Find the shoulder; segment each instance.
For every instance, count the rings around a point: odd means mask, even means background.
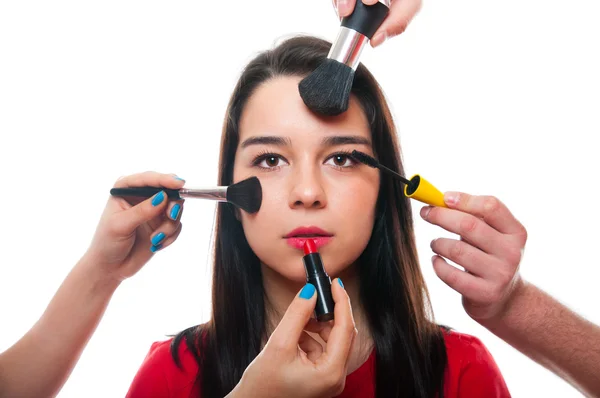
[[[443,330],[448,362],[445,383],[448,397],[511,397],[501,372],[491,354],[481,340],[473,336],[451,330]]]
[[[131,398],[173,397],[188,396],[194,386],[198,373],[199,368],[193,354],[187,346],[185,339],[180,340],[177,350],[181,366],[177,366],[171,352],[171,345],[175,339],[172,338],[164,341],[154,342],[151,346],[132,382],[126,397]]]

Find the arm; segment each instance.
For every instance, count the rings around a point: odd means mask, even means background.
[[[30,397],[55,396],[70,375],[84,348],[97,326],[118,284],[115,280],[104,279],[89,260],[82,259],[68,275],[38,322],[16,343],[0,356],[0,397]]]
[[[444,197],[447,207],[423,207],[420,215],[426,220],[460,236],[460,240],[442,238],[434,240],[430,246],[437,255],[432,259],[434,269],[439,278],[463,296],[463,307],[472,318],[523,353],[555,373],[581,391],[591,396],[600,397],[600,328],[583,319],[536,287],[523,281],[518,271],[527,239],[527,231],[499,199],[489,196],[473,196],[465,193],[447,192]],[[447,263],[446,258],[463,267],[463,271]]]
[[[72,371],[89,339],[95,330],[114,292],[122,281],[134,275],[158,251],[170,246],[177,238],[181,230],[181,217],[183,201],[168,201],[162,192],[151,198],[131,203],[121,198],[110,197],[91,244],[86,253],[67,276],[40,319],[21,339],[0,356],[0,397],[52,397],[58,393]],[[172,175],[148,172],[129,176],[118,180],[115,187],[125,187],[150,185],[176,189],[183,187],[184,181]]]
[[[600,397],[600,328],[576,314],[534,285],[524,282],[516,289],[509,302],[506,310],[499,319],[480,322],[493,333],[533,360],[550,370],[588,396]]]

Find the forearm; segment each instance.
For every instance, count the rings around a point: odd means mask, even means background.
[[[593,397],[600,397],[600,328],[579,316],[535,286],[525,282],[516,290],[501,319],[481,324],[521,352],[567,381],[583,393]]]
[[[95,271],[95,267],[85,257],[72,270],[62,284],[39,320],[21,339],[5,352],[0,355],[0,398],[9,397],[44,397],[55,396],[64,384],[78,360],[83,350],[97,326],[118,284],[104,278]]]

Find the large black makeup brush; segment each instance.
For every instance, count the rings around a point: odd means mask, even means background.
[[[390,0],[380,0],[373,5],[365,5],[361,0],[357,0],[353,13],[349,16],[342,19],[341,26],[336,39],[333,43],[327,58],[319,67],[299,83],[299,89],[300,95],[308,108],[317,113],[328,116],[333,116],[343,113],[348,109],[350,94],[354,78],[355,71],[359,64],[360,55],[364,47],[369,41],[377,30],[389,12]]]
[[[380,163],[374,158],[362,152],[353,149],[351,156],[353,159],[373,168],[377,168],[389,175],[405,184],[404,192],[405,196],[433,206],[443,207],[447,207],[444,201],[444,194],[436,188],[430,183],[418,174],[413,176],[410,180],[404,177],[398,173],[386,167]]]
[[[249,213],[256,213],[260,209],[262,201],[262,188],[260,182],[257,177],[252,177],[228,186],[222,186],[203,188],[190,188],[172,189],[157,187],[141,187],[115,188],[111,189],[110,194],[114,196],[144,197],[149,198],[163,190],[169,199],[176,200],[191,198],[196,198],[213,200],[223,202],[228,202],[236,206]]]

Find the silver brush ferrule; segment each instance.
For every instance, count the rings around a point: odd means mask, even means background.
[[[389,8],[390,6],[390,0],[379,0],[379,2],[383,4],[387,7]]]
[[[201,189],[183,188],[179,190],[179,194],[181,198],[198,198],[209,199],[223,202],[227,201],[226,196],[228,187],[224,186],[225,187],[218,187],[207,189]]]
[[[362,34],[352,29],[341,26],[336,39],[331,47],[328,57],[341,63],[346,65],[356,71],[357,68],[360,62],[360,56],[365,45],[368,43],[369,39]]]

